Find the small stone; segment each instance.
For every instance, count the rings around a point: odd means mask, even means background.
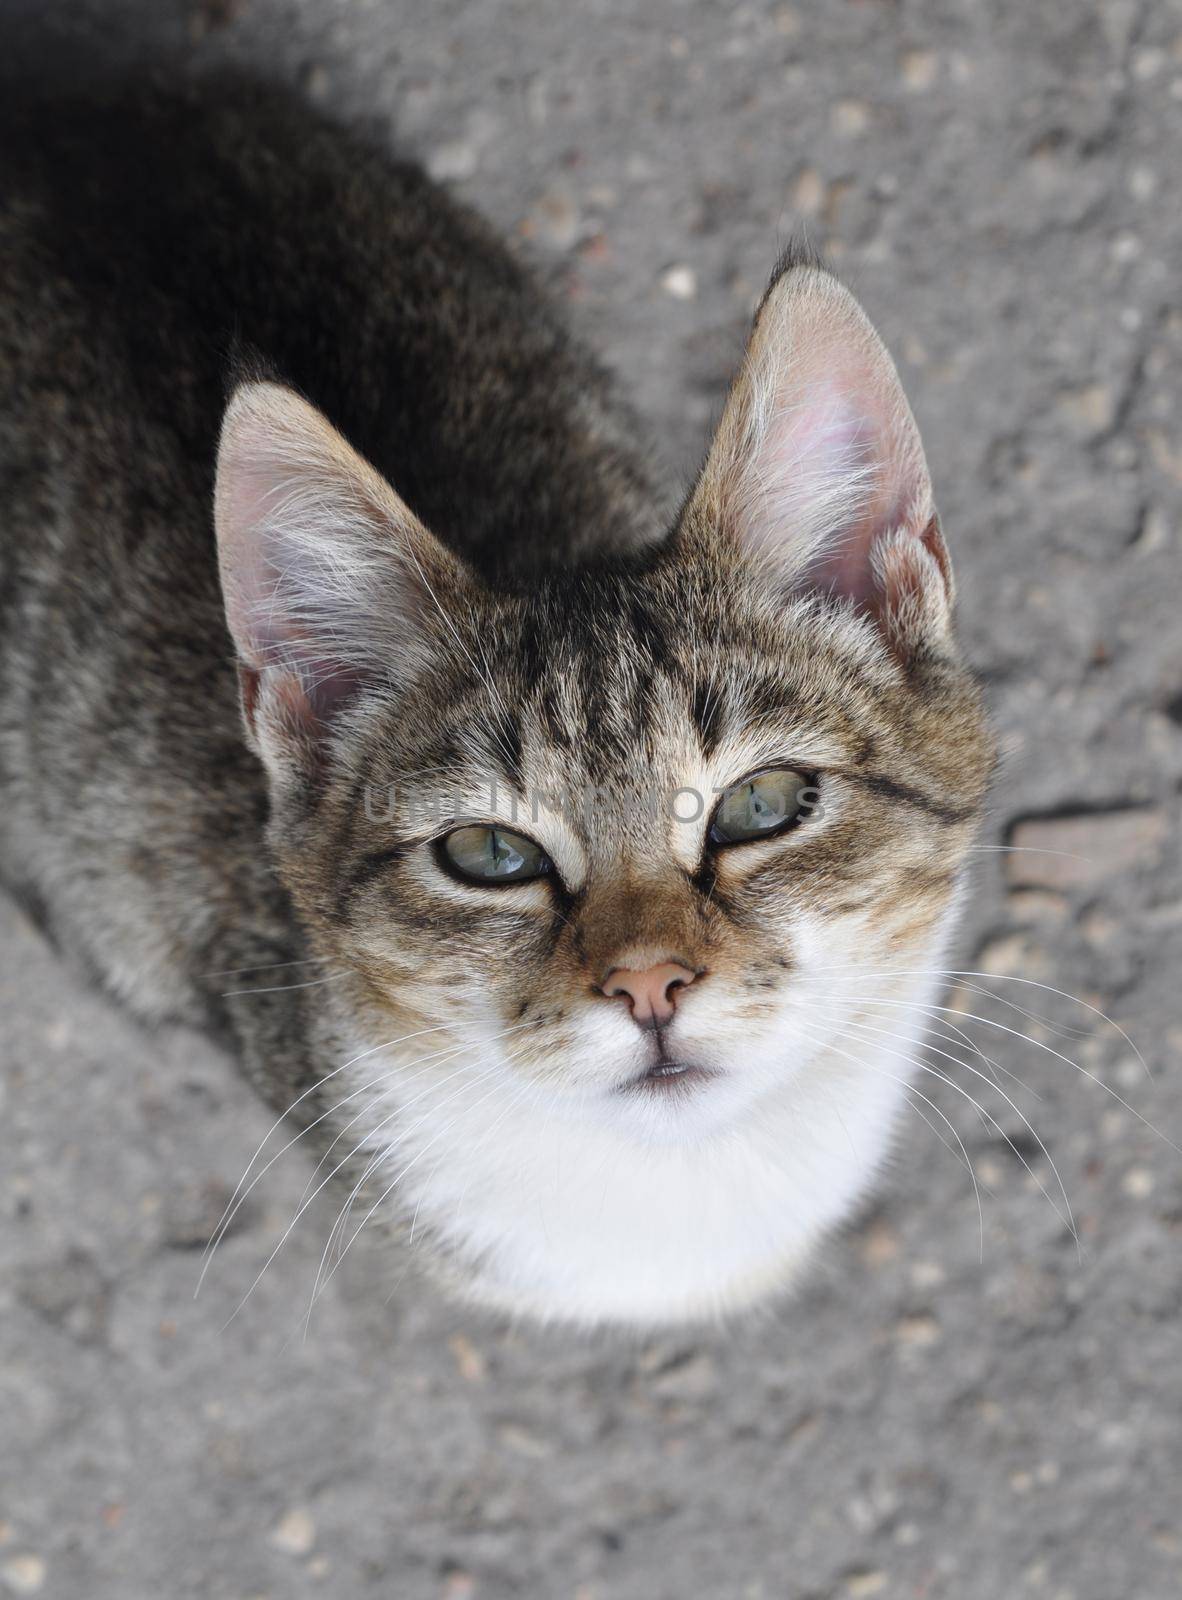
[[[487,1375],[487,1365],[482,1354],[464,1334],[456,1334],[449,1339],[448,1343],[460,1375],[467,1383],[482,1383]]]
[[[912,1347],[927,1348],[939,1342],[942,1336],[940,1325],[935,1317],[926,1313],[918,1313],[902,1317],[897,1324],[895,1330],[900,1343]]]
[[[699,1400],[714,1392],[717,1386],[717,1370],[713,1359],[704,1352],[697,1352],[671,1366],[656,1377],[652,1385],[653,1392],[665,1398],[687,1400]]]
[[[1135,166],[1129,173],[1128,187],[1133,198],[1139,201],[1145,201],[1151,198],[1156,193],[1158,186],[1157,174],[1150,168],[1143,166]]]
[[[863,102],[852,100],[840,100],[834,106],[831,113],[831,123],[835,132],[844,137],[855,137],[865,132],[870,120],[870,108]]]
[[[314,1546],[316,1534],[315,1523],[310,1513],[305,1508],[292,1508],[283,1516],[270,1535],[270,1542],[273,1548],[294,1556],[306,1556]]]
[[[806,1413],[793,1422],[784,1435],[784,1446],[801,1444],[815,1436],[821,1427],[821,1419],[814,1413]]]
[[[930,88],[936,77],[938,66],[938,58],[934,50],[916,49],[905,53],[901,62],[903,82],[907,89],[913,92],[921,92]]]
[[[1065,892],[1086,889],[1155,859],[1169,829],[1164,812],[1150,807],[1127,807],[1106,812],[1070,814],[1029,818],[1014,824],[1007,839],[1015,851],[1006,857],[1006,875],[1011,886],[1043,888]]]
[[[1125,1089],[1137,1089],[1145,1083],[1147,1075],[1145,1065],[1135,1057],[1125,1057],[1116,1064],[1113,1073],[1118,1084]]]
[[[1135,1167],[1129,1170],[1125,1175],[1122,1181],[1122,1187],[1125,1193],[1136,1199],[1145,1199],[1152,1193],[1154,1186],[1153,1174],[1146,1168]]]
[[[1170,522],[1163,508],[1159,505],[1154,504],[1147,507],[1142,517],[1140,525],[1132,544],[1132,549],[1140,556],[1153,554],[1168,547],[1170,540]]]
[[[1155,47],[1147,47],[1134,51],[1131,64],[1133,76],[1140,81],[1148,81],[1157,75],[1165,64],[1166,58],[1164,51]]]
[[[839,228],[839,215],[842,204],[846,196],[855,186],[852,180],[836,179],[827,186],[822,211],[822,218],[826,227]]]
[[[807,167],[799,172],[790,190],[790,203],[793,209],[802,215],[815,216],[819,213],[825,198],[825,184],[819,172],[815,168]]]
[[[1110,426],[1115,414],[1115,397],[1111,387],[1096,382],[1077,389],[1064,391],[1058,397],[1059,408],[1076,430],[1085,435],[1092,435],[1102,432]]]
[[[315,63],[308,67],[303,78],[303,87],[308,96],[314,101],[321,102],[327,97],[330,87],[330,79],[327,71],[322,65]]]
[[[975,963],[981,972],[1002,977],[1018,975],[1035,980],[1041,980],[1050,970],[1047,953],[1041,941],[1023,929],[987,939],[977,951]],[[958,1005],[957,1009],[969,1011],[979,1009],[979,1005]],[[980,999],[970,994],[970,1001]]]
[[[1093,908],[1080,920],[1079,927],[1086,941],[1095,948],[1102,949],[1111,948],[1118,936],[1124,931],[1125,923],[1113,917],[1099,908]]]
[[[553,1453],[549,1443],[517,1424],[508,1423],[498,1429],[498,1437],[503,1445],[515,1454],[530,1459],[538,1460],[545,1459]]]
[[[548,191],[539,198],[531,214],[534,225],[532,232],[558,250],[566,250],[572,247],[579,234],[580,218],[578,209],[569,193],[558,189]]]
[[[1155,466],[1168,475],[1176,482],[1182,484],[1182,449],[1172,435],[1153,427],[1145,432]]]
[[[694,299],[697,294],[697,278],[693,269],[685,265],[672,265],[661,274],[660,284],[665,293],[676,299],[687,301]]]
[[[446,1574],[440,1600],[467,1600],[476,1593],[476,1581],[471,1573],[457,1569],[452,1569]]]
[[[865,1264],[872,1268],[879,1268],[896,1259],[900,1252],[900,1241],[897,1233],[883,1219],[876,1219],[864,1232],[859,1242],[859,1252]]]
[[[936,1261],[922,1260],[914,1263],[910,1274],[911,1282],[917,1289],[924,1290],[940,1287],[946,1280],[945,1269]]]
[[[880,1571],[867,1571],[850,1575],[846,1581],[846,1593],[854,1600],[863,1600],[868,1597],[880,1594],[885,1590],[887,1582],[886,1574]]]
[[[1065,896],[1052,890],[1032,888],[1013,888],[1007,896],[1008,907],[1015,918],[1026,921],[1059,923],[1065,920],[1070,905]]]
[[[438,182],[461,181],[472,177],[478,169],[479,154],[473,141],[469,139],[456,139],[441,144],[426,156],[425,165],[430,176]]]
[[[11,1558],[0,1567],[0,1578],[11,1592],[20,1595],[38,1594],[43,1587],[47,1574],[46,1564],[39,1556],[27,1554]]]

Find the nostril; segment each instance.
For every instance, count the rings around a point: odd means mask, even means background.
[[[634,1019],[641,1027],[654,1027],[670,1021],[674,1013],[677,992],[693,983],[697,975],[689,967],[677,962],[666,962],[644,970],[613,968],[604,980],[602,991],[607,997],[626,997]]]

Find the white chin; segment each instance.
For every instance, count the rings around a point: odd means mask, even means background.
[[[430,1171],[403,1195],[453,1251],[469,1296],[498,1310],[566,1323],[646,1326],[720,1318],[788,1288],[820,1236],[849,1212],[882,1162],[902,1092],[899,1080],[857,1071],[846,1064],[815,1060],[774,1089],[755,1096],[740,1070],[685,1082],[605,1090],[591,1107],[547,1108],[508,1089],[504,1101],[482,1105],[470,1130],[459,1117],[447,1132],[455,1158]]]

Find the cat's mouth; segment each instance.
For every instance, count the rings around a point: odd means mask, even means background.
[[[717,1072],[688,1061],[669,1058],[663,1055],[645,1070],[621,1086],[623,1092],[635,1094],[640,1093],[663,1097],[690,1093],[718,1076]]]

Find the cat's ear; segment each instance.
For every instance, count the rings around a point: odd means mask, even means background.
[[[250,742],[274,776],[318,770],[340,717],[361,697],[410,675],[429,653],[441,596],[468,580],[458,563],[422,525],[386,482],[309,403],[279,383],[250,381],[236,390],[225,413],[217,459],[215,517],[222,588],[229,627],[237,651],[244,717]]]
[[[778,582],[793,593],[814,593],[846,600],[874,618],[894,652],[903,659],[940,643],[950,628],[953,587],[950,563],[937,518],[920,436],[893,362],[855,297],[823,268],[810,264],[789,266],[774,280],[759,310],[744,359],[687,515],[686,527],[727,538],[766,561]]]

